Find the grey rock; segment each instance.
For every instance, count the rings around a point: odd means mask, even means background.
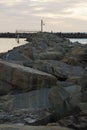
[[[14,107],[18,109],[27,109],[37,111],[35,110],[44,109],[49,109],[49,102],[48,98],[49,88],[41,88],[43,89],[39,89],[24,93],[13,95]]]
[[[68,92],[62,87],[58,86],[59,87],[54,87],[50,89],[49,94],[49,100],[51,107],[51,111],[54,111],[56,114],[56,118],[59,118],[64,116],[69,113],[72,109],[72,105],[70,101],[70,96]]]
[[[33,130],[51,130],[49,129],[54,130],[73,130],[65,127],[57,126],[24,126],[10,125],[0,125],[0,130],[3,130],[1,129],[6,130],[30,130],[28,129]]]
[[[0,61],[0,79],[14,86],[13,90],[15,88],[16,88],[20,90],[28,90],[37,89],[39,87],[50,87],[52,85],[56,84],[57,79],[53,76],[49,74],[33,69],[28,67],[24,67],[20,65],[11,63],[4,61]]]
[[[69,93],[71,98],[70,101],[70,102],[72,105],[74,107],[81,102],[81,87],[78,85],[74,85],[66,87],[65,86],[65,90]]]
[[[12,87],[12,85],[4,81],[0,80],[0,95],[4,95],[9,93],[11,91]]]
[[[65,81],[59,82],[58,80],[57,84],[58,88],[59,86],[64,88],[70,95],[71,98],[70,101],[73,107],[77,105],[77,104],[81,102],[82,98],[81,86],[77,85],[73,84],[75,83]]]
[[[39,54],[39,58],[42,60],[61,60],[63,57],[64,56],[62,52],[49,51],[45,52]]]
[[[82,93],[82,102],[87,102],[87,90],[83,92]]]
[[[51,120],[52,116],[52,114],[46,111],[42,113],[40,113],[40,112],[35,115],[29,117],[24,119],[25,123],[29,125],[34,125],[32,126],[36,125],[34,126],[41,125],[45,125],[50,122],[51,122],[52,118]]]
[[[76,48],[76,46],[73,48],[67,53],[66,54],[63,61],[69,64],[73,65],[77,65],[86,66],[87,64],[87,45],[86,44],[84,45],[78,45]]]
[[[82,102],[78,104],[77,105],[81,111],[83,111],[87,110],[87,102],[82,103]]]
[[[14,110],[14,108],[13,97],[10,95],[6,95],[4,96],[0,96],[0,111],[2,111],[9,112]]]
[[[33,68],[46,72],[56,76],[58,79],[62,79],[63,80],[68,78],[72,76],[83,76],[85,71],[86,70],[79,66],[72,66],[65,63],[61,61],[51,60],[38,60],[33,63]]]

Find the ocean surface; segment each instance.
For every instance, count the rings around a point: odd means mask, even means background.
[[[15,47],[23,45],[27,43],[28,42],[24,40],[27,40],[22,38],[18,40],[20,41],[19,42],[18,44],[17,39],[13,38],[0,38],[0,53],[4,52],[8,52],[6,51],[13,49]]]
[[[87,39],[83,38],[70,38],[69,40],[74,43],[74,42],[78,42],[82,44],[87,44]]]
[[[4,52],[8,52],[6,51],[13,49],[15,47],[23,45],[27,43],[28,42],[24,40],[27,40],[22,38],[18,41],[20,42],[18,44],[17,39],[13,38],[0,38],[0,53]],[[87,39],[80,39],[74,38],[70,38],[71,43],[72,42],[76,42],[77,41],[83,44],[87,44]]]

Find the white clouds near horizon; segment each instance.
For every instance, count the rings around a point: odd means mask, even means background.
[[[39,29],[40,27],[40,19],[44,19],[45,23],[46,21],[45,30],[50,31],[50,30],[57,31],[84,31],[85,33],[87,26],[86,22],[87,18],[87,0],[66,0],[0,0],[0,23],[1,29],[0,31],[12,31],[18,28],[25,29],[25,28],[27,29],[31,28],[32,29]],[[83,28],[82,26],[83,24]]]

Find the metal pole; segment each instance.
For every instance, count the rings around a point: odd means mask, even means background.
[[[19,33],[17,37],[17,41],[19,44]]]
[[[43,25],[45,25],[42,19],[41,20],[41,32],[43,32]]]

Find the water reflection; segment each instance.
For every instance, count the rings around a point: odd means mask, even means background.
[[[28,42],[24,41],[27,40],[22,38],[22,40],[21,38],[18,44],[17,39],[13,38],[0,38],[0,53],[3,52],[7,52],[9,50],[13,49],[15,47],[20,46]]]

